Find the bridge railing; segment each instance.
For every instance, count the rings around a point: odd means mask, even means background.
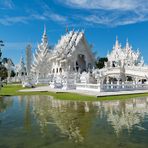
[[[80,90],[84,90],[97,91],[101,91],[100,88],[101,90],[100,84],[94,84],[80,83],[76,83],[76,89]]]
[[[139,90],[148,89],[148,84],[103,84],[102,86],[102,90],[105,91],[118,91],[133,90]]]
[[[121,91],[136,90],[141,90],[148,89],[148,84],[94,84],[80,83],[76,83],[76,89],[81,90],[85,90],[96,91],[101,92],[105,91],[103,92],[110,91]]]

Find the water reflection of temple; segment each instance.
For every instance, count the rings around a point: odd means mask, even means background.
[[[83,102],[79,102],[63,101],[51,99],[43,97],[38,97],[34,99],[33,104],[33,108],[34,114],[40,126],[41,131],[43,135],[46,135],[48,125],[56,125],[58,128],[62,136],[67,137],[70,139],[74,140],[76,142],[82,142],[89,129],[91,125],[91,118],[93,118],[89,112],[89,106],[86,101],[84,104]],[[85,127],[83,123],[83,122],[85,122]]]
[[[85,140],[92,127],[96,124],[96,126],[100,126],[102,124],[101,121],[102,120],[105,127],[109,127],[118,135],[126,130],[130,134],[131,131],[136,128],[139,130],[146,130],[142,123],[143,123],[145,119],[148,115],[148,98],[132,99],[120,101],[107,101],[85,102],[69,101],[59,100],[53,99],[49,97],[39,96],[33,96],[29,97],[18,97],[18,107],[22,108],[23,113],[24,129],[31,131],[33,123],[32,122],[35,118],[37,122],[42,135],[47,137],[52,131],[50,130],[56,130],[59,137],[68,138],[76,142],[81,142]],[[9,106],[13,102],[5,100]],[[100,127],[97,128],[100,129]],[[9,99],[12,100],[14,99]]]
[[[64,101],[52,99],[48,99],[43,97],[37,97],[39,98],[35,98],[33,102],[33,106],[34,114],[40,125],[41,130],[44,134],[46,133],[45,128],[50,124],[56,125],[59,129],[61,133],[62,134],[69,137],[70,139],[74,139],[76,141],[83,141],[85,135],[88,131],[88,130],[92,125],[91,126],[92,119],[96,119],[93,117],[98,116],[99,118],[103,118],[106,117],[107,121],[108,124],[112,126],[114,130],[117,135],[125,129],[129,131],[130,132],[136,125],[139,129],[143,129],[140,124],[144,119],[147,114],[148,116],[148,98],[134,99],[123,101],[108,101],[86,102],[78,102]],[[86,120],[85,125],[87,122],[87,124],[84,130],[84,125],[81,120]]]
[[[107,120],[112,126],[113,127],[116,134],[118,134],[123,130],[125,129],[129,131],[129,132],[135,127],[140,128],[138,129],[144,130],[144,129],[141,125],[141,124],[144,119],[147,114],[148,116],[148,98],[143,98],[139,99],[134,99],[123,101],[111,101],[103,102],[102,104],[102,108],[103,106],[105,113],[106,111]]]

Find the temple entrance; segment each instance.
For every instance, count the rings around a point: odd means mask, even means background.
[[[76,65],[76,69],[78,72],[79,70],[81,74],[83,71],[86,71],[86,66],[85,55],[79,54],[77,57]]]

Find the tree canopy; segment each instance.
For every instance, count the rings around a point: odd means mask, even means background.
[[[103,58],[98,58],[98,61],[96,63],[96,67],[100,69],[104,67],[105,66],[105,62],[109,61],[108,60],[107,57],[101,57]]]
[[[0,65],[0,76],[2,80],[6,79],[8,75],[7,70],[3,65]]]

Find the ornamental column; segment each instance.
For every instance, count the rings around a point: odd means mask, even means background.
[[[120,89],[120,78],[117,78],[117,89]]]
[[[109,89],[109,77],[107,75],[106,85],[107,83],[107,89]]]

